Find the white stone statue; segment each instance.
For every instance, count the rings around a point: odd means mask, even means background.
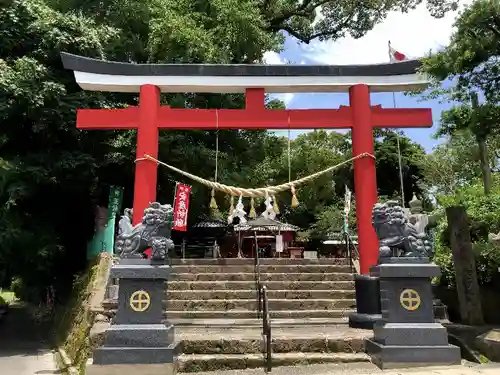
[[[130,209],[125,209],[124,211],[124,215],[122,215],[119,221],[119,225],[118,234],[119,235],[123,233],[128,233],[132,232],[133,228],[132,221],[131,223],[132,217],[132,210]]]
[[[415,194],[414,194],[412,199],[409,203],[410,209],[409,221],[416,229],[418,233],[425,233],[427,227],[429,223],[429,215],[424,213],[423,214],[423,209],[422,202],[417,198]]]

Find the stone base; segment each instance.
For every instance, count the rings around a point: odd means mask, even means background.
[[[177,366],[173,362],[168,364],[125,364],[103,365],[98,365],[92,364],[86,367],[86,375],[120,375],[129,374],[152,375],[173,375],[177,373]]]
[[[349,314],[349,327],[354,328],[372,330],[376,322],[383,318],[381,314],[365,314],[354,312]]]
[[[460,348],[451,345],[429,346],[396,346],[384,345],[367,338],[366,343],[366,351],[371,357],[373,363],[382,369],[415,367],[418,366],[447,366],[461,363],[461,357]]]
[[[176,344],[172,344],[167,347],[109,347],[105,346],[96,349],[93,354],[93,361],[95,365],[136,364],[170,364],[175,362],[175,357],[177,353],[177,349]]]
[[[132,325],[116,324],[110,326],[106,331],[105,347],[120,347],[159,348],[168,347],[174,342],[175,336],[174,325],[156,324],[134,324]]]
[[[416,347],[439,346],[448,346],[448,335],[445,327],[438,323],[386,323],[383,321],[379,321],[374,326],[374,336],[373,340],[383,345],[392,346],[402,346],[407,347],[412,346]]]
[[[375,322],[381,318],[380,293],[379,278],[366,275],[356,275],[355,278],[356,300],[356,312],[349,314],[349,325],[352,328],[367,329],[372,329]]]

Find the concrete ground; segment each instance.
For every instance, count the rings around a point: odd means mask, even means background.
[[[324,364],[301,366],[286,366],[273,368],[270,375],[369,375],[373,374],[398,375],[500,375],[500,363],[482,365],[470,364],[470,363],[459,366],[435,367],[417,368],[390,370],[381,370],[373,364],[367,363],[361,363],[357,364]],[[249,369],[245,370],[215,371],[211,372],[186,373],[186,375],[265,375],[264,369]]]
[[[30,315],[24,307],[19,305],[14,305],[6,316],[0,322],[0,375],[43,375],[60,374],[56,367],[53,354],[48,343],[48,331],[45,327],[41,327]]]

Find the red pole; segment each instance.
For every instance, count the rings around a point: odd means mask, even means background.
[[[148,207],[149,203],[156,201],[157,169],[157,164],[150,160],[140,160],[147,154],[155,158],[158,158],[158,116],[160,105],[160,89],[156,86],[147,84],[140,87],[139,114],[139,121],[137,135],[137,145],[136,156],[137,160],[136,163],[134,189],[133,216],[133,226],[141,221],[144,213],[144,209]]]
[[[371,221],[372,209],[377,200],[377,193],[375,160],[370,157],[364,157],[354,161],[354,175],[356,207],[359,251],[360,253],[360,270],[361,274],[368,274],[371,266],[377,264],[378,254],[378,239],[372,225]],[[358,84],[350,88],[349,92],[353,123],[352,130],[352,141],[353,157],[364,153],[374,154],[374,146],[371,117],[370,94],[368,85]]]

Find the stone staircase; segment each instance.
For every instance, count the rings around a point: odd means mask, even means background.
[[[169,283],[165,302],[167,320],[175,325],[178,345],[178,367],[180,372],[196,372],[203,371],[252,368],[264,366],[264,341],[262,334],[262,319],[257,318],[258,303],[253,259],[172,259],[173,273]],[[346,259],[287,259],[260,259],[260,283],[267,285],[272,332],[273,366],[286,366],[300,364],[368,362],[369,358],[364,352],[364,339],[373,335],[371,331],[351,329],[347,324],[348,314],[355,309],[354,275]],[[117,304],[116,300],[107,300],[103,302],[104,315],[112,316]],[[94,340],[97,344],[102,341],[103,326]]]
[[[257,318],[257,297],[253,259],[173,259],[174,273],[169,284],[167,300],[167,320],[175,324],[180,354],[178,358],[179,370],[185,372],[193,372],[223,369],[242,369],[262,366],[264,362],[263,352],[262,319]],[[346,324],[348,313],[355,309],[354,277],[346,259],[260,259],[260,278],[262,283],[267,286],[272,330],[273,365],[288,365],[329,362],[368,362],[368,358],[364,353],[364,338],[370,336],[371,332],[350,329]]]

